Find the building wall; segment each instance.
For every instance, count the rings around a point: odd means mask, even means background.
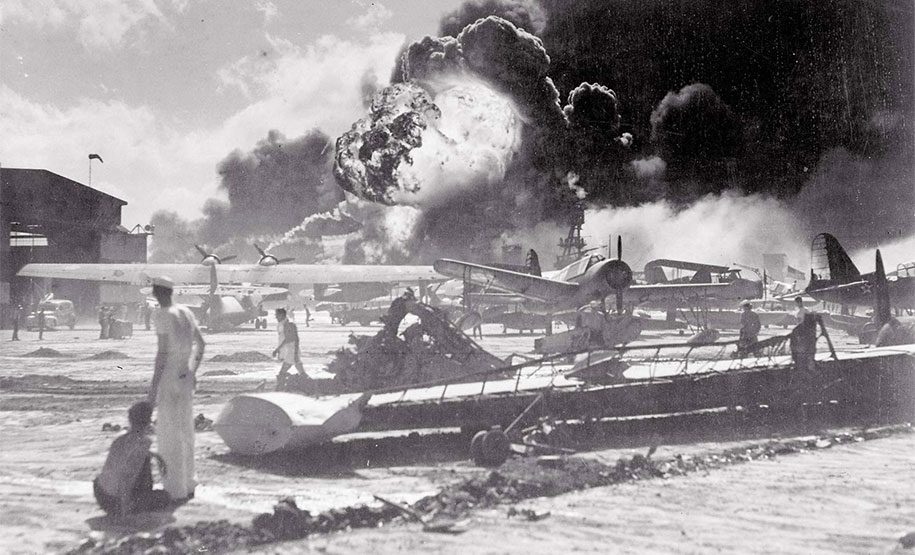
[[[57,263],[146,262],[146,234],[130,235],[120,226],[121,209],[127,202],[65,177],[40,169],[0,168],[0,325],[8,327],[11,303],[37,302],[43,295],[53,291],[55,297],[73,300],[79,312],[85,315],[93,313],[100,300],[99,284],[85,281],[63,280],[52,281],[15,277],[18,270],[27,263]],[[9,246],[9,236],[13,229],[44,235],[47,239],[47,246]]]

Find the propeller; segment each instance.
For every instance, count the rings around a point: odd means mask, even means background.
[[[261,258],[258,262],[259,265],[266,266],[271,266],[276,265],[282,263],[294,261],[295,259],[294,257],[284,258],[279,258],[267,252],[255,243],[254,246],[261,256]]]
[[[199,245],[194,245],[196,249],[202,256],[201,264],[207,265],[218,264],[237,258],[237,255],[229,255],[224,257],[220,257],[214,253],[209,253]]]
[[[617,248],[618,258],[607,261],[606,280],[615,293],[617,313],[622,313],[623,305],[623,292],[632,284],[632,272],[630,267],[626,263],[622,261],[622,243],[621,236],[618,236]]]

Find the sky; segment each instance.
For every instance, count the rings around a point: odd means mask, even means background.
[[[98,153],[105,162],[92,161],[92,187],[127,201],[122,220],[126,227],[147,223],[153,211],[171,209],[188,218],[199,216],[204,200],[218,195],[216,165],[233,150],[250,151],[272,128],[294,138],[317,126],[332,137],[340,134],[364,113],[359,84],[367,78],[386,83],[401,45],[437,32],[440,17],[460,5],[460,0],[388,0],[384,3],[353,0],[330,2],[311,0],[4,0],[0,13],[0,163],[5,168],[43,168],[89,185],[89,153]]]

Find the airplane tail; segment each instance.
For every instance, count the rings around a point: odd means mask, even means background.
[[[811,247],[811,284],[826,282],[835,285],[862,280],[860,272],[835,237],[827,233],[821,233],[814,238]]]
[[[890,320],[891,316],[889,289],[882,257],[879,248],[876,253],[874,289],[875,299],[873,320],[878,329]]]
[[[528,254],[527,265],[529,269],[528,272],[529,274],[540,277],[542,276],[541,267],[539,261],[539,257],[534,249],[530,249]]]

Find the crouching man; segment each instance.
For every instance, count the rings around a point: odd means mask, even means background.
[[[156,457],[163,477],[167,472],[166,466],[159,455],[150,451],[152,441],[149,435],[150,422],[153,409],[151,404],[143,400],[131,406],[128,413],[130,427],[126,433],[113,441],[101,472],[93,483],[94,495],[100,507],[107,513],[118,518],[122,518],[131,513],[159,510],[168,506],[171,498],[164,490],[154,489],[151,467],[151,460]]]

